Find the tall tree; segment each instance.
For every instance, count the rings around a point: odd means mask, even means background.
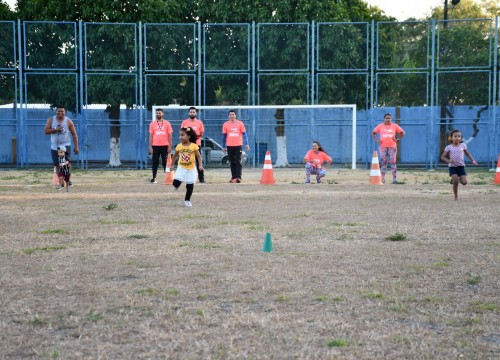
[[[40,1],[18,0],[18,11],[23,20],[76,21],[86,21],[86,52],[83,65],[92,73],[88,78],[88,101],[107,105],[105,111],[110,121],[110,152],[109,167],[120,167],[120,138],[121,132],[120,105],[125,103],[129,109],[137,104],[137,83],[136,78],[138,74],[136,42],[138,34],[133,25],[122,23],[153,22],[176,22],[185,17],[187,12],[186,3],[173,0],[145,0],[137,2],[129,1],[99,0],[92,1],[78,0],[54,0]],[[28,46],[36,50],[27,56],[29,62],[41,61],[51,63],[50,67],[61,67],[51,64],[61,59],[74,59],[67,50],[74,51],[75,41],[62,40],[65,35],[50,29],[59,25],[41,24],[42,32],[33,32],[27,40]],[[40,77],[31,89],[32,97],[44,100],[53,106],[64,101],[71,110],[76,108],[76,88],[72,81],[58,81],[56,87],[51,77],[47,76],[44,82]],[[96,22],[108,22],[111,24],[93,24]],[[45,42],[35,39],[45,36]],[[114,74],[102,75],[106,71]]]
[[[259,49],[258,57],[260,85],[257,102],[261,105],[292,104],[296,105],[314,103],[315,99],[310,99],[307,78],[311,71],[308,62],[310,57],[309,50],[306,46],[311,30],[308,25],[311,21],[322,22],[357,22],[387,19],[378,8],[369,8],[365,2],[360,0],[344,1],[304,0],[279,0],[275,1],[257,0],[215,1],[201,0],[192,16],[204,23],[247,23],[253,21],[258,22]],[[335,77],[322,80],[322,91],[325,95],[320,103],[361,102],[363,109],[366,105],[366,91],[359,91],[361,83],[352,77]],[[232,56],[240,44],[246,44],[246,39],[241,32],[236,31],[228,26],[225,32],[210,33],[210,38],[216,39],[215,43],[226,43],[230,46],[213,49],[209,61],[231,70],[246,64],[246,59],[240,60],[239,65],[233,61],[239,57]],[[340,43],[346,36],[330,36],[326,34],[322,37],[324,45],[322,55],[325,60],[337,56],[334,66],[338,68],[352,68],[359,65],[357,61],[360,57],[360,43],[364,44],[366,50],[366,38],[355,44],[345,44],[342,52],[333,50],[332,43]],[[218,77],[216,81],[214,94],[209,93],[206,98],[207,105],[218,105],[226,103],[248,103],[243,87],[244,81],[235,81],[235,76]],[[277,109],[275,114],[277,155],[275,166],[288,166],[285,127],[286,122],[284,109]],[[351,30],[359,35],[358,30],[352,28],[345,31]],[[282,71],[283,75],[269,74]],[[228,48],[232,50],[231,55],[227,52]],[[246,54],[245,50],[236,54]],[[345,57],[341,61],[340,52]],[[216,59],[229,59],[224,62]],[[366,59],[366,53],[361,55]],[[240,94],[236,99],[234,94]]]

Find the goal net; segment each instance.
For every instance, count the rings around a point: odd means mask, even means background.
[[[244,123],[249,140],[250,150],[244,154],[244,162],[250,166],[263,165],[266,151],[270,151],[274,167],[302,166],[304,157],[307,151],[311,149],[311,141],[319,141],[324,149],[333,159],[333,166],[356,168],[356,105],[273,105],[271,106],[201,106],[197,107],[199,119],[203,121],[205,130],[202,146],[202,154],[208,166],[224,165],[225,161],[224,154],[220,152],[222,144],[222,127],[224,122],[228,120],[228,110],[235,110],[237,118]],[[155,119],[156,109],[162,109],[164,113],[164,118],[170,122],[174,131],[173,139],[174,145],[178,142],[178,131],[183,120],[187,118],[189,106],[167,105],[152,107],[152,111],[148,115],[150,120]],[[148,127],[150,121],[146,121],[144,126]],[[145,132],[146,138],[148,134],[147,128]]]

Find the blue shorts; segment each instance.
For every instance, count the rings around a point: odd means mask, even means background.
[[[51,154],[53,165],[54,166],[58,166],[59,164],[58,155],[58,151],[56,150],[51,149]],[[66,153],[65,153],[69,160],[71,153],[71,146],[66,146]]]
[[[449,174],[450,176],[455,175],[462,176],[466,176],[465,166],[460,166],[456,167],[449,167]]]

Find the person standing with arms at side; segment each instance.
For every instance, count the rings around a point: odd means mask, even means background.
[[[222,131],[223,135],[222,145],[224,153],[227,152],[230,163],[231,171],[231,178],[230,183],[241,183],[242,173],[241,157],[242,155],[242,144],[246,145],[246,150],[249,151],[248,138],[245,127],[242,121],[236,119],[236,112],[233,110],[229,110],[228,115],[229,119],[223,125]]]
[[[389,159],[393,179],[392,183],[397,185],[397,168],[396,164],[397,144],[403,137],[405,134],[404,130],[398,125],[392,122],[392,116],[389,112],[384,115],[384,122],[376,126],[372,133],[372,137],[379,145],[379,151],[381,158],[381,174],[382,182],[385,183],[385,176],[387,169],[387,160],[389,156]],[[375,136],[379,132],[379,139]]]
[[[165,172],[167,164],[167,156],[169,153],[172,142],[172,135],[173,131],[170,123],[162,117],[165,115],[162,109],[156,109],[156,119],[150,123],[149,132],[149,154],[152,155],[152,178],[150,182],[156,184],[157,182],[157,172],[159,165],[160,156],[161,158],[163,167]]]
[[[202,121],[197,118],[197,109],[193,106],[188,109],[189,118],[185,119],[181,124],[181,128],[186,128],[188,127],[195,131],[197,138],[196,143],[198,146],[201,155],[201,147],[202,139],[204,135],[204,125]],[[200,183],[205,183],[204,173],[204,169],[200,170],[197,157],[196,159],[196,166],[198,173],[198,179]]]
[[[66,151],[66,156],[69,160],[71,152],[71,136],[74,144],[74,153],[75,155],[79,153],[79,147],[78,138],[74,124],[71,119],[66,117],[66,109],[62,106],[58,106],[56,109],[56,115],[48,118],[44,130],[44,134],[51,136],[51,156],[54,169],[54,173],[58,173],[59,164],[58,147],[65,147]],[[69,180],[69,187],[73,186],[72,182]]]

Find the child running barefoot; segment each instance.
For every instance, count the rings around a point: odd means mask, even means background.
[[[179,137],[180,143],[176,146],[175,153],[172,160],[172,164],[175,164],[176,159],[179,158],[178,165],[174,178],[173,185],[176,191],[183,181],[186,183],[186,191],[184,204],[188,207],[192,206],[190,199],[194,189],[194,184],[196,180],[197,174],[195,166],[195,160],[198,159],[199,170],[204,171],[198,145],[196,145],[197,133],[190,127],[180,128]]]
[[[445,148],[441,158],[443,161],[449,164],[449,173],[451,177],[451,182],[453,185],[453,189],[455,200],[458,200],[458,188],[459,180],[462,185],[466,185],[467,183],[464,158],[464,154],[470,159],[473,165],[477,165],[477,163],[467,149],[467,146],[462,141],[462,136],[460,130],[453,130],[450,135],[449,139],[452,143]]]

